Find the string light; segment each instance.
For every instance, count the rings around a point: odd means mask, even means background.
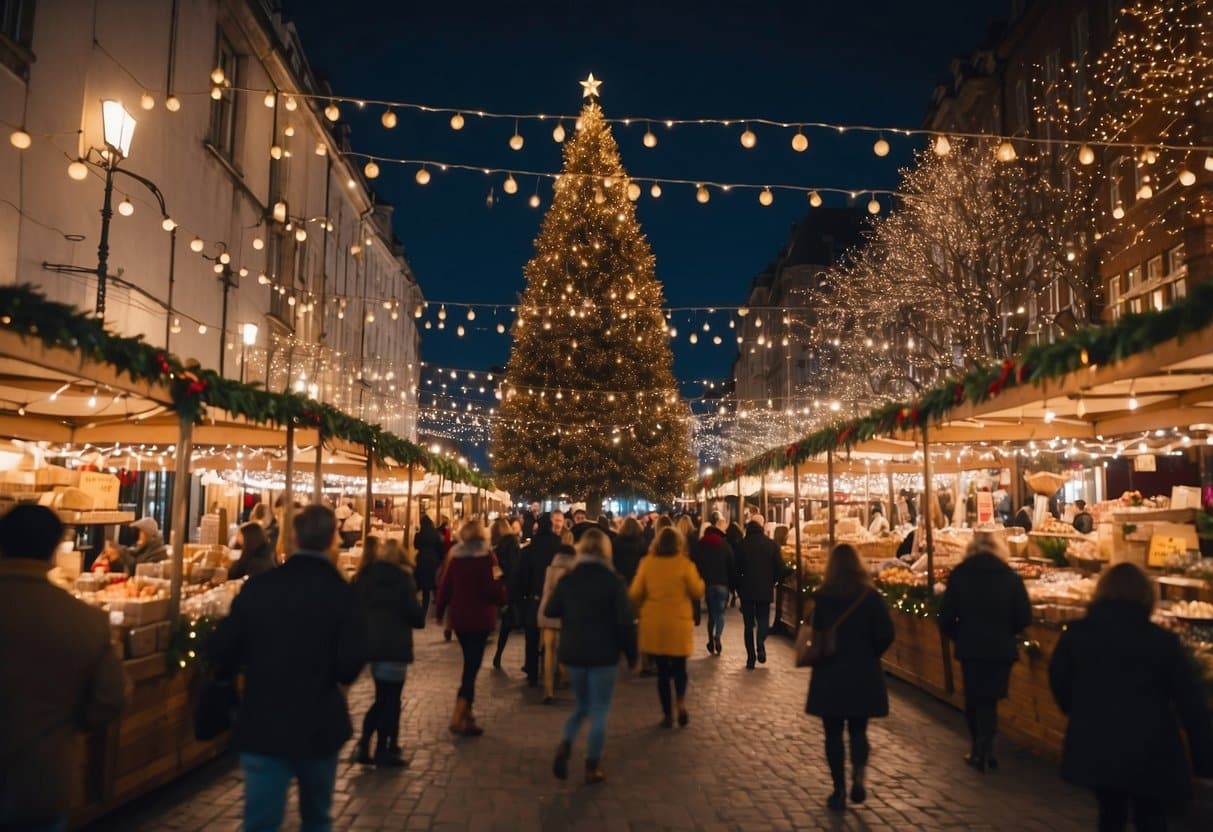
[[[171,94],[165,98],[165,108],[169,111],[174,113],[179,111],[181,107],[181,103],[179,98],[175,95]]]
[[[873,152],[878,157],[885,157],[889,155],[890,151],[890,146],[888,141],[882,136],[876,140],[873,146]]]
[[[381,117],[381,123],[384,128],[389,129],[393,129],[397,126],[398,118],[395,112],[391,108],[385,110]]]
[[[10,133],[10,144],[17,149],[22,150],[28,149],[32,143],[32,139],[29,133],[23,129],[19,128]]]
[[[562,122],[558,122],[552,132],[552,138],[557,143],[563,143],[567,134]]]
[[[459,111],[452,114],[449,123],[451,129],[455,131],[459,131],[463,129],[465,122],[463,115]]]
[[[798,129],[791,139],[791,146],[794,151],[798,153],[802,153],[808,150],[809,146],[809,141],[807,137],[802,131]]]

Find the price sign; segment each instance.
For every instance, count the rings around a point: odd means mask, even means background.
[[[1167,558],[1173,556],[1182,556],[1188,549],[1187,540],[1182,537],[1176,537],[1156,534],[1151,536],[1147,559],[1147,565],[1153,567],[1162,567],[1166,565]]]
[[[992,522],[994,513],[993,504],[993,495],[989,492],[978,492],[976,496],[977,502],[977,522],[981,524]]]

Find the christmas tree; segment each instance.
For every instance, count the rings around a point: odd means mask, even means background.
[[[554,186],[554,197],[535,242],[535,255],[524,268],[527,284],[517,308],[511,356],[500,388],[501,404],[492,447],[494,477],[517,496],[583,498],[592,517],[608,497],[662,500],[675,496],[693,473],[689,409],[680,398],[673,373],[662,287],[655,275],[655,259],[637,220],[634,203],[641,189],[624,171],[617,145],[597,100],[597,83],[592,77],[582,84],[588,100],[565,147],[563,169]]]

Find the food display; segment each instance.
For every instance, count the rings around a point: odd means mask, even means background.
[[[1204,622],[1213,622],[1213,603],[1198,601],[1174,601],[1167,610],[1169,614],[1181,619]]]

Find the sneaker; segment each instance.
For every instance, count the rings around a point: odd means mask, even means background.
[[[553,761],[553,772],[555,777],[561,780],[567,779],[568,775],[568,764],[571,751],[570,743],[565,741],[561,741],[558,746],[555,757]]]
[[[600,766],[598,760],[586,760],[585,783],[591,785],[603,782],[606,778],[606,774]]]

